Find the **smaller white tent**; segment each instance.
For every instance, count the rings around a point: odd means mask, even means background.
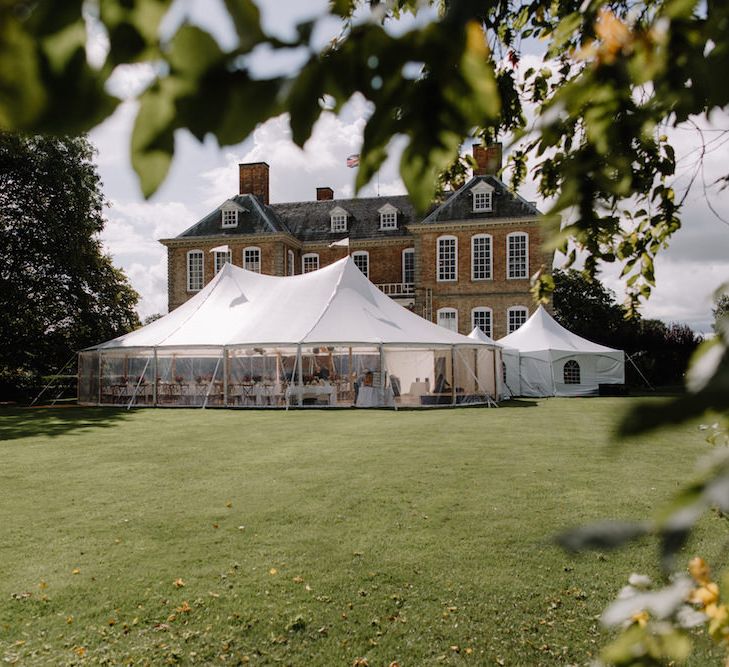
[[[499,340],[506,369],[505,381],[508,392],[513,395],[533,397],[554,396],[589,396],[598,394],[600,384],[623,384],[625,380],[624,371],[624,352],[594,343],[571,332],[555,321],[543,307],[539,306],[535,312],[518,330]]]

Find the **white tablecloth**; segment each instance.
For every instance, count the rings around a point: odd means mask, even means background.
[[[334,403],[336,399],[336,386],[332,385],[306,385],[302,387],[294,385],[288,387],[286,393],[287,399],[296,399],[300,396],[302,400],[305,399],[318,399],[322,397],[326,397],[330,405]]]
[[[391,387],[381,388],[366,386],[360,386],[357,395],[356,407],[394,407],[394,395]]]

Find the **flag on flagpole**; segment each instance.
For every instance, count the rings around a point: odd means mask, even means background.
[[[359,166],[360,158],[360,154],[353,154],[348,156],[346,162],[346,166],[350,168],[354,168]]]
[[[227,245],[223,245],[212,248],[209,252],[213,253],[216,252],[230,252],[230,247]]]
[[[345,237],[345,238],[333,242],[329,244],[329,248],[340,247],[344,247],[348,248],[349,246],[349,237]]]

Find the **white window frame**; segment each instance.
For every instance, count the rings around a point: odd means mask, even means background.
[[[232,206],[228,206],[221,209],[221,227],[225,229],[226,228],[234,228],[238,226],[238,216],[239,210]]]
[[[527,232],[513,232],[506,235],[506,243],[506,274],[507,280],[521,280],[528,279],[529,275],[529,236]],[[514,258],[511,252],[511,241],[519,238],[524,238],[524,252],[523,273],[517,275],[513,275],[514,271]]]
[[[436,317],[436,321],[438,325],[455,332],[458,333],[458,310],[450,307],[446,307],[437,309]],[[449,326],[445,326],[444,321],[452,321],[453,327]]]
[[[256,246],[249,246],[244,248],[242,252],[243,268],[252,272],[261,273],[262,255],[260,247]],[[258,259],[257,264],[257,268],[254,266],[254,268],[249,268],[249,263],[246,255],[250,252],[257,252]],[[250,262],[252,266],[255,265],[255,262]]]
[[[471,188],[473,211],[479,213],[493,211],[493,198],[494,188],[484,181],[480,181],[478,184]]]
[[[228,250],[229,251],[214,251],[214,271],[216,275],[223,267],[225,263],[232,263],[232,251]]]
[[[436,238],[436,278],[437,282],[458,282],[458,239],[456,236],[448,235],[444,235]],[[441,243],[446,241],[453,241],[453,277],[442,277],[443,261],[441,254]],[[450,276],[450,271],[447,275]]]
[[[369,278],[369,268],[370,264],[369,259],[369,251],[356,251],[351,254],[353,260],[365,277]],[[363,269],[357,263],[357,258],[365,258],[365,270],[361,270]]]
[[[202,250],[198,249],[191,249],[186,254],[186,266],[187,288],[187,292],[198,292],[204,287],[204,254]],[[199,287],[193,284],[193,274],[191,265],[191,261],[193,256],[200,259],[199,280]]]
[[[293,249],[288,249],[287,254],[287,276],[291,276],[295,275],[295,257]]]
[[[493,338],[493,328],[494,324],[493,319],[493,312],[492,308],[484,306],[477,306],[471,310],[471,318],[472,330],[478,326],[483,332],[491,338]],[[477,323],[476,318],[477,313],[487,313],[489,322],[488,327],[488,331],[486,331]]]
[[[507,309],[507,318],[506,322],[507,326],[507,335],[512,333],[517,330],[521,326],[528,320],[529,316],[528,308],[521,306],[513,306]],[[517,328],[512,328],[512,315],[518,312],[522,312],[524,316],[524,320]]]
[[[478,234],[471,237],[471,280],[476,281],[493,280],[493,237],[488,234]],[[481,240],[488,240],[488,260],[484,271],[482,271],[488,275],[481,276],[477,276],[476,249],[476,243]]]
[[[336,233],[346,232],[348,229],[348,212],[341,207],[337,206],[330,211],[330,222],[331,232]]]
[[[579,362],[575,359],[567,359],[563,366],[563,384],[577,385],[581,384],[581,368]],[[568,377],[568,365],[570,369],[569,372],[569,380]],[[576,366],[576,372],[573,370]]]
[[[402,282],[405,284],[414,284],[415,280],[415,248],[407,248],[402,251]],[[409,282],[406,278],[406,256],[412,256],[412,276],[413,280]]]
[[[302,274],[318,270],[320,265],[319,260],[319,253],[307,253],[302,256]],[[313,260],[316,259],[316,267],[312,269],[307,270],[306,267],[307,260]]]
[[[387,203],[378,210],[380,217],[380,230],[395,230],[398,226],[397,221],[399,210],[391,204]]]

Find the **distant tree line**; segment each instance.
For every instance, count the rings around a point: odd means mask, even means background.
[[[564,271],[556,270],[554,274],[555,289],[553,295],[554,315],[558,322],[575,333],[594,342],[625,351],[634,361],[651,384],[655,386],[681,385],[691,356],[703,338],[685,324],[676,323],[666,324],[660,320],[637,317],[626,319],[626,308],[617,302],[615,294],[597,279],[589,280],[580,272],[575,270]],[[646,385],[631,363],[626,362],[626,382],[632,386]]]

